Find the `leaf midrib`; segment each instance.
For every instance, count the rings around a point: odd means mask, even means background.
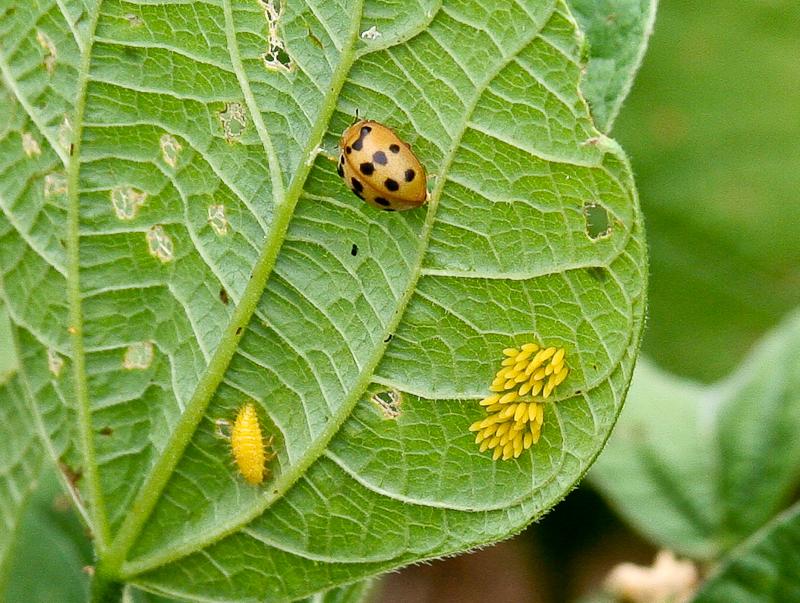
[[[252,275],[208,365],[159,457],[141,486],[137,495],[111,546],[102,560],[107,572],[118,576],[128,553],[136,541],[193,435],[222,379],[244,333],[245,329],[262,295],[272,271],[313,162],[301,161],[289,188],[284,192],[278,161],[243,69],[233,26],[230,0],[224,0],[226,29],[232,61],[250,112],[269,160],[274,192],[281,191],[281,199],[276,201],[273,219],[264,247],[253,269]],[[363,0],[359,0],[354,9],[347,43],[322,105],[322,111],[309,137],[303,155],[308,158],[315,154],[326,130],[339,93],[354,60],[363,8]]]
[[[83,316],[80,285],[80,207],[79,186],[81,145],[92,54],[94,34],[99,18],[102,0],[97,0],[93,11],[89,11],[89,22],[85,44],[81,47],[74,118],[74,126],[68,155],[67,170],[67,230],[66,235],[67,261],[67,291],[69,326],[68,331],[71,337],[73,352],[73,373],[78,421],[78,435],[83,459],[85,480],[89,503],[89,507],[98,555],[102,555],[109,545],[110,531],[95,453],[91,408],[85,364],[85,352],[83,336]]]
[[[226,524],[217,523],[218,529],[212,534],[201,534],[198,538],[185,541],[170,549],[162,548],[154,553],[123,563],[121,576],[128,579],[180,558],[236,532],[262,514],[274,503],[282,498],[285,494],[323,452],[329,442],[338,431],[372,380],[373,373],[388,346],[387,335],[396,330],[415,291],[418,280],[421,275],[423,262],[435,221],[439,201],[453,161],[471,117],[486,88],[513,58],[538,38],[556,11],[558,2],[553,2],[550,12],[543,16],[540,25],[516,47],[501,59],[496,66],[475,89],[474,96],[465,108],[463,121],[459,130],[453,138],[428,203],[428,211],[421,232],[416,260],[411,268],[408,285],[396,308],[393,317],[379,339],[382,343],[378,345],[352,386],[351,393],[328,423],[326,428],[297,464],[277,479],[261,504],[246,509],[238,515],[232,516]]]

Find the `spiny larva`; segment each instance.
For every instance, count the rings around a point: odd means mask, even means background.
[[[232,429],[230,438],[233,455],[239,470],[245,480],[252,484],[257,485],[264,481],[265,471],[265,462],[273,457],[273,454],[267,452],[267,447],[270,443],[264,441],[254,403],[246,403],[239,410]]]
[[[401,140],[392,129],[376,121],[360,120],[345,130],[339,142],[340,152],[337,173],[357,196],[376,208],[391,211],[402,211],[418,207],[427,201],[427,179],[425,169],[408,144]]]

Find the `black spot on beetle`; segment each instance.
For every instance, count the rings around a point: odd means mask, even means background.
[[[352,176],[351,180],[353,191],[359,193],[363,192],[363,185],[359,180]]]
[[[386,165],[388,160],[384,152],[382,151],[376,151],[372,157],[374,162],[380,165]]]
[[[363,200],[365,200],[363,194],[357,191],[353,190],[352,192],[359,198]]]
[[[350,146],[346,146],[345,151],[347,154],[351,154],[352,152],[352,148]]]
[[[399,153],[400,149],[399,145],[393,143],[393,144],[390,145],[389,148],[391,152],[396,154]]]
[[[399,190],[399,186],[398,182],[391,178],[387,178],[384,183],[387,189],[388,190],[393,192]]]
[[[352,148],[360,151],[363,147],[363,143],[365,139],[368,135],[371,132],[372,128],[368,126],[363,126],[360,131],[360,135],[358,139],[352,144]]]
[[[386,207],[390,205],[390,202],[386,199],[382,197],[375,197],[374,201],[380,205],[381,205]]]
[[[404,175],[406,183],[407,182],[412,182],[415,176],[415,172],[414,170],[409,168],[405,171]]]
[[[337,173],[340,177],[344,177],[344,171],[342,166],[340,165],[337,169]]]
[[[374,164],[370,162],[364,162],[360,164],[360,169],[361,173],[368,176],[374,174]]]
[[[354,243],[351,248],[351,255],[353,256],[357,256],[358,252],[358,246]]]

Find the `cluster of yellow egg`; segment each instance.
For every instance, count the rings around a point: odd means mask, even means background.
[[[543,423],[544,402],[552,393],[555,387],[565,380],[569,372],[565,362],[565,349],[553,347],[544,348],[535,343],[527,343],[518,348],[507,348],[503,350],[504,360],[489,388],[493,393],[479,402],[488,412],[487,418],[474,422],[470,427],[470,431],[477,432],[476,443],[480,444],[480,451],[493,450],[493,460],[518,458],[521,453],[539,440]]]

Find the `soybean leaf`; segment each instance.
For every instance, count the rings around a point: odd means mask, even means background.
[[[48,448],[79,486],[99,555],[93,597],[102,598],[128,582],[165,596],[195,600],[297,599],[415,561],[450,554],[512,535],[555,504],[585,473],[614,425],[630,378],[642,328],[646,267],[641,219],[627,159],[616,144],[596,130],[580,92],[581,36],[562,0],[420,2],[166,2],[44,0],[12,5],[0,22],[0,68],[9,109],[0,144],[0,261],[3,295],[24,356],[20,367],[37,392],[33,409],[48,435]],[[486,413],[479,405],[507,347],[531,341],[565,347],[571,374],[547,402],[542,440],[515,461],[495,461],[479,451],[467,426]],[[326,156],[356,111],[396,128],[431,173],[429,203],[410,213],[377,212],[351,194]],[[253,399],[276,454],[266,482],[254,487],[239,477],[217,426]]]
[[[22,520],[40,474],[44,456],[31,411],[31,400],[18,372],[18,359],[11,326],[5,313],[4,307],[0,302],[0,361],[2,365],[0,385],[0,422],[3,432],[0,442],[0,546],[0,600],[6,590]]]
[[[0,598],[4,601],[25,601],[29,603],[48,603],[54,601],[65,603],[79,603],[87,599],[89,580],[87,574],[81,569],[90,564],[92,557],[89,539],[68,498],[62,493],[54,468],[46,463],[41,478],[37,482],[38,486],[29,499],[17,530],[16,541],[9,564],[9,579],[5,589],[0,589]]]
[[[0,301],[0,385],[4,385],[9,380],[16,374],[18,367],[18,361],[14,344],[13,343],[12,328],[2,301]]]
[[[767,603],[775,601],[792,601],[800,599],[800,504],[796,504],[756,533],[728,556],[717,571],[708,580],[693,600],[696,603],[722,603],[730,601],[745,603]]]
[[[598,128],[604,132],[609,132],[633,83],[634,78],[642,62],[654,26],[658,0],[569,0],[570,5],[588,40],[589,57],[586,75],[582,83],[582,89],[589,103]]]
[[[713,457],[713,430],[707,417],[703,417],[702,387],[662,372],[642,357],[637,365],[625,409],[607,446],[590,473],[591,482],[607,497],[618,511],[640,531],[660,545],[700,559],[713,557],[717,551],[713,536],[719,521],[713,482],[709,477],[717,469]]]
[[[715,559],[760,528],[785,506],[800,477],[800,444],[795,437],[800,424],[800,314],[795,313],[761,341],[733,375],[713,386],[700,386],[663,373],[647,362],[638,363],[627,406],[609,446],[591,472],[591,479],[629,521],[659,544],[698,559]]]
[[[373,583],[370,579],[361,582],[332,589],[302,600],[297,603],[361,603],[367,601],[373,601],[372,594]],[[125,603],[171,603],[176,600],[157,595],[152,593],[131,587],[128,587],[127,592],[128,599],[124,599]]]

